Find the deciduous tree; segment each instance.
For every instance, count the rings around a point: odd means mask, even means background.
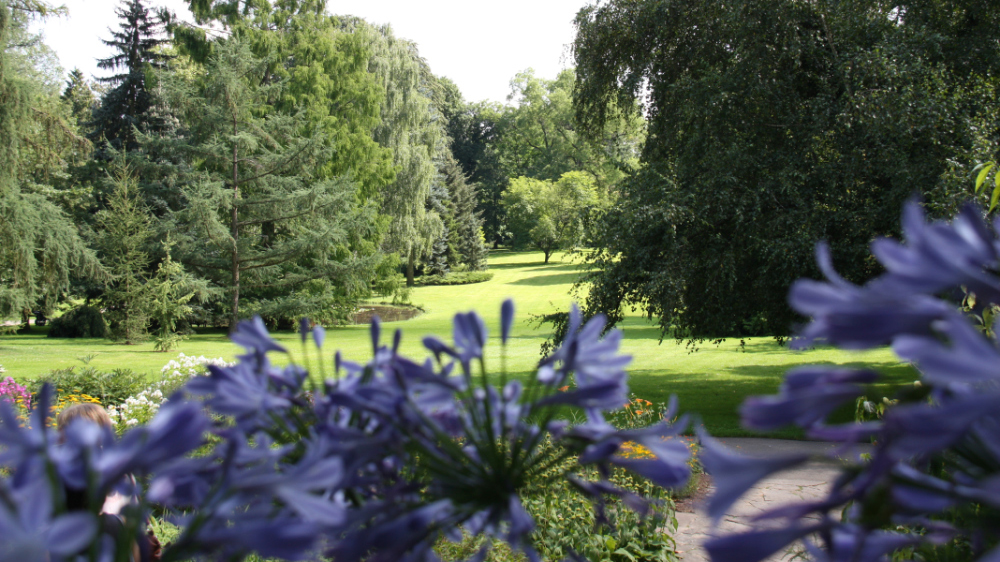
[[[622,183],[622,197],[600,226],[586,309],[620,320],[625,302],[659,319],[664,332],[675,326],[677,336],[704,337],[756,334],[786,334],[796,319],[785,303],[788,286],[795,278],[816,274],[812,247],[818,239],[830,239],[840,273],[861,283],[879,271],[866,249],[874,237],[899,233],[894,219],[905,198],[916,191],[937,199],[968,179],[951,170],[968,162],[985,135],[995,145],[998,128],[996,76],[1000,70],[1000,9],[985,0],[832,1],[744,0],[733,2],[682,0],[613,0],[583,9],[577,17],[575,106],[580,130],[599,136],[609,121],[640,111],[648,118],[648,137],[642,153],[642,167]]]
[[[556,181],[540,180],[524,177],[513,179],[510,187],[503,197],[515,248],[532,245],[544,253],[544,260],[547,264],[551,254],[558,250],[572,248],[582,240],[584,220],[590,208],[597,200],[593,177],[583,172],[567,172]]]

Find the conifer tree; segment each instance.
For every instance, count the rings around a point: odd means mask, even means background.
[[[174,149],[182,160],[176,173],[182,174],[186,207],[172,213],[178,245],[176,255],[189,268],[229,293],[229,323],[233,330],[241,316],[241,297],[249,293],[272,304],[283,299],[289,301],[288,314],[302,314],[291,301],[294,290],[315,279],[330,279],[329,287],[341,301],[369,296],[373,283],[391,292],[392,288],[384,279],[386,257],[377,248],[382,225],[376,217],[374,204],[357,204],[357,187],[345,178],[323,178],[318,164],[329,160],[329,149],[319,131],[307,135],[307,115],[268,112],[283,92],[285,82],[264,82],[268,62],[253,55],[248,45],[237,38],[216,43],[205,71],[192,91],[183,81],[170,84],[175,106],[181,108],[189,134],[176,140]]]
[[[120,22],[118,31],[111,31],[112,39],[102,41],[117,52],[110,57],[98,61],[98,68],[113,71],[113,75],[97,79],[102,83],[113,86],[102,98],[101,104],[94,116],[93,127],[90,138],[96,142],[107,142],[113,149],[132,151],[138,147],[135,129],[145,133],[157,126],[149,114],[153,101],[148,82],[149,70],[164,68],[169,57],[157,49],[168,42],[158,37],[162,31],[162,23],[152,15],[142,0],[126,0],[115,10]]]
[[[177,333],[177,324],[193,311],[188,303],[204,290],[204,284],[185,271],[182,264],[173,260],[171,253],[171,243],[169,238],[164,244],[165,257],[158,267],[157,272],[149,282],[150,307],[150,317],[156,324],[156,332],[154,337],[155,349],[162,352],[169,351],[186,337]]]
[[[476,209],[477,200],[474,187],[466,181],[466,177],[461,167],[456,160],[447,154],[445,160],[444,172],[453,209],[454,230],[457,236],[457,245],[456,250],[460,257],[461,262],[471,271],[485,269],[486,265],[487,253],[482,232],[482,220],[480,214]]]
[[[68,286],[74,275],[100,275],[100,265],[94,254],[81,240],[75,227],[65,214],[37,186],[34,175],[41,179],[62,164],[61,159],[46,158],[38,150],[47,150],[52,145],[39,144],[37,149],[27,149],[26,144],[36,145],[35,140],[45,135],[53,139],[75,140],[59,115],[50,112],[44,89],[30,77],[19,71],[17,34],[27,33],[27,14],[42,15],[51,8],[40,2],[13,1],[0,0],[0,273],[0,318],[22,313],[23,320],[39,302],[48,309]]]
[[[138,180],[133,170],[122,160],[117,160],[113,167],[113,187],[110,193],[107,208],[99,212],[96,220],[97,244],[101,252],[101,257],[111,276],[103,298],[112,339],[130,344],[142,341],[146,337],[151,305],[147,271],[152,261],[146,247],[152,235],[152,220],[141,200],[138,190]]]
[[[93,112],[98,101],[91,85],[86,79],[79,68],[74,68],[66,82],[61,98],[68,106],[78,126],[82,131],[93,118]]]

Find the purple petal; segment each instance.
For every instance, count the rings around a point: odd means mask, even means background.
[[[301,340],[303,344],[306,342],[310,327],[310,320],[306,317],[301,317],[299,323],[299,331]]]
[[[46,545],[52,553],[62,556],[69,556],[81,551],[90,544],[97,530],[97,524],[93,515],[88,512],[77,512],[60,516],[53,521],[46,534]]]
[[[508,340],[513,321],[514,311],[514,303],[512,299],[505,299],[501,306],[501,341],[505,344]]]
[[[285,348],[275,342],[270,336],[260,316],[254,316],[253,320],[246,320],[238,322],[236,331],[229,336],[232,341],[248,350],[252,350],[261,353],[265,353],[269,351],[286,352]]]
[[[707,513],[717,521],[735,501],[760,480],[773,473],[793,467],[808,460],[808,455],[797,455],[767,458],[755,458],[736,454],[703,432],[699,432],[701,443],[700,459],[706,471],[715,478],[716,490],[708,502]]]
[[[317,348],[322,348],[325,338],[326,333],[324,328],[320,325],[316,325],[313,329],[312,334],[314,342]]]
[[[704,543],[704,547],[709,554],[713,562],[757,562],[765,559],[781,550],[791,543],[817,530],[816,526],[805,527],[801,526],[791,526],[786,528],[758,531],[724,536],[710,539]]]

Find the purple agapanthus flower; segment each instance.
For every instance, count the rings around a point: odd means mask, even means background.
[[[95,505],[83,514],[66,513],[67,506],[55,500],[32,505],[19,490],[46,490],[56,499],[65,487],[83,491],[94,504],[133,475],[149,485],[128,487],[138,500],[128,508],[128,519],[143,522],[154,502],[181,531],[166,551],[174,559],[242,559],[251,554],[293,560],[327,557],[343,562],[434,559],[432,547],[440,537],[453,537],[463,529],[504,540],[533,560],[539,558],[529,540],[536,523],[522,501],[522,494],[541,479],[565,478],[594,500],[598,518],[608,497],[646,514],[648,501],[614,485],[607,478],[613,466],[625,468],[664,486],[681,486],[688,476],[688,448],[663,438],[675,436],[687,421],[622,432],[604,421],[604,411],[621,407],[627,396],[625,367],[630,359],[619,353],[620,333],[602,337],[603,318],[582,324],[574,308],[573,329],[554,359],[543,361],[538,376],[524,380],[505,376],[495,385],[482,360],[488,336],[483,320],[473,312],[455,315],[452,344],[429,337],[423,341],[434,359],[416,361],[399,355],[402,333],[396,330],[390,346],[381,343],[382,326],[376,318],[371,326],[372,356],[367,363],[353,363],[336,354],[333,380],[316,381],[298,365],[276,367],[267,354],[284,352],[258,318],[240,323],[232,339],[248,350],[234,366],[213,366],[163,405],[149,424],[131,429],[120,438],[83,420],[71,424],[60,440],[47,427],[47,407],[36,408],[31,426],[21,428],[7,404],[0,402],[0,463],[14,471],[11,479],[0,479],[0,499],[13,497],[13,503],[0,505],[0,550],[27,560],[53,560],[84,549],[113,557],[116,547],[94,532]],[[618,454],[625,441],[641,442],[653,452],[653,459],[629,459]],[[299,325],[300,339],[322,348],[325,332],[305,321]],[[514,305],[507,301],[501,311],[501,340],[510,336]],[[555,418],[565,408],[576,408],[582,423],[572,424]],[[551,466],[576,457],[576,468],[553,474]],[[556,381],[574,381],[573,391],[559,392]],[[578,473],[582,465],[595,468],[586,479]],[[48,405],[51,390],[45,389],[39,403]],[[133,525],[128,532],[142,533],[141,525]]]
[[[714,561],[759,560],[799,539],[815,561],[884,561],[898,549],[945,540],[965,532],[969,560],[994,560],[1000,550],[989,550],[1000,538],[986,511],[1000,508],[1000,360],[995,330],[981,321],[1000,306],[1000,221],[989,227],[978,210],[968,206],[953,220],[928,222],[918,202],[908,202],[903,213],[904,241],[877,240],[871,248],[886,272],[860,287],[844,281],[834,272],[827,247],[819,245],[816,256],[827,282],[801,280],[792,287],[788,301],[811,320],[802,331],[799,346],[822,342],[846,348],[866,348],[889,344],[901,359],[911,362],[922,375],[918,384],[900,395],[879,420],[829,426],[825,419],[840,405],[864,393],[863,385],[874,381],[874,373],[812,366],[789,373],[779,395],[747,399],[741,411],[747,427],[772,429],[791,424],[806,428],[809,435],[843,443],[832,456],[851,460],[823,500],[777,508],[759,516],[765,529],[714,538],[705,545]],[[715,477],[717,491],[709,502],[710,512],[718,517],[743,491],[768,474],[806,460],[802,457],[747,459],[726,451],[709,439],[703,441],[702,462]],[[935,519],[950,508],[984,515],[979,523],[974,516],[956,520],[969,528],[952,528]],[[860,442],[875,442],[866,461],[845,453]],[[966,292],[973,307],[960,311],[960,303],[941,298]]]

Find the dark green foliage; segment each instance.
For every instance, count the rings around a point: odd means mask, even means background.
[[[458,89],[445,79],[441,79],[446,86],[446,103],[439,105],[446,121],[446,130],[450,143],[451,152],[467,178],[467,182],[476,186],[477,208],[482,217],[484,234],[488,243],[496,245],[506,238],[504,211],[501,204],[502,193],[508,188],[509,174],[501,160],[497,147],[500,137],[499,122],[501,118],[501,109],[485,103],[473,104],[464,102]]]
[[[49,200],[49,187],[41,183],[61,173],[65,163],[62,147],[76,145],[77,137],[59,111],[61,107],[56,92],[52,92],[33,74],[25,71],[26,62],[21,48],[30,18],[52,9],[44,3],[15,0],[11,2],[0,1],[0,275],[0,319],[39,307],[51,310],[62,293],[70,287],[73,277],[99,276],[100,266],[93,252],[83,244],[76,228],[63,211]]]
[[[461,264],[466,268],[474,271],[486,268],[487,250],[484,243],[482,214],[476,210],[476,194],[456,160],[446,154],[443,172],[451,201],[449,218],[452,225],[452,232],[454,236],[454,250]]]
[[[420,286],[441,285],[459,285],[485,282],[491,280],[494,274],[490,271],[465,271],[461,272],[452,272],[444,275],[434,274],[427,274],[416,279],[416,285]]]
[[[445,226],[443,232],[434,243],[432,249],[431,254],[424,268],[424,275],[442,277],[449,272],[448,260],[449,244],[449,230]]]
[[[110,275],[102,301],[106,307],[111,339],[130,344],[144,340],[149,322],[151,303],[148,268],[153,260],[145,248],[152,235],[152,220],[139,196],[137,178],[129,166],[120,160],[113,167],[112,188],[106,209],[99,212],[95,221],[97,245],[101,253],[101,258]]]
[[[103,77],[99,81],[112,87],[102,98],[100,106],[94,113],[90,139],[99,144],[106,143],[116,150],[135,151],[138,147],[135,131],[146,132],[156,130],[157,124],[151,117],[150,109],[154,103],[147,79],[152,70],[164,67],[169,57],[157,49],[168,42],[158,37],[162,32],[162,23],[150,13],[149,7],[141,0],[123,0],[123,4],[114,10],[120,21],[118,31],[112,31],[112,39],[102,41],[116,52],[112,56],[98,61],[98,68],[115,72],[111,76]]]
[[[649,134],[642,155],[643,168],[622,182],[620,201],[598,223],[586,308],[620,321],[624,305],[636,307],[659,319],[663,333],[694,338],[788,333],[796,319],[784,301],[791,281],[803,276],[817,276],[812,247],[819,240],[830,240],[837,269],[852,282],[864,282],[878,271],[867,250],[874,237],[899,234],[894,218],[907,196],[926,193],[935,209],[950,206],[956,192],[970,191],[961,171],[986,146],[995,146],[998,130],[996,77],[1000,68],[1000,8],[983,0],[885,2],[748,0],[729,3],[688,0],[620,0],[583,9],[577,18],[575,103],[578,122],[590,135],[600,134],[607,123],[643,102]]]
[[[289,82],[266,83],[268,62],[254,56],[246,43],[233,39],[217,43],[203,75],[194,84],[177,77],[167,85],[171,99],[188,124],[188,135],[177,139],[155,139],[178,156],[174,172],[181,178],[186,206],[170,215],[177,244],[175,255],[188,269],[228,292],[229,325],[234,327],[242,314],[240,296],[265,303],[277,313],[315,316],[325,310],[302,310],[302,306],[338,301],[342,306],[372,294],[372,290],[395,292],[399,278],[390,270],[397,262],[379,251],[385,220],[376,216],[375,202],[358,203],[356,185],[344,177],[327,178],[320,172],[331,151],[319,129],[310,135],[308,115],[301,112],[290,114],[271,112],[271,102],[284,94]],[[312,281],[326,282],[321,294],[314,293]]]
[[[100,400],[103,406],[123,404],[127,398],[134,396],[146,389],[148,384],[146,374],[136,373],[126,368],[119,368],[108,371],[101,371],[89,366],[79,368],[75,367],[54,370],[35,380],[31,390],[36,396],[43,384],[50,383],[59,395],[85,394]]]
[[[72,309],[61,316],[50,321],[47,337],[54,338],[104,338],[108,336],[108,328],[100,309],[94,306],[84,305]]]

